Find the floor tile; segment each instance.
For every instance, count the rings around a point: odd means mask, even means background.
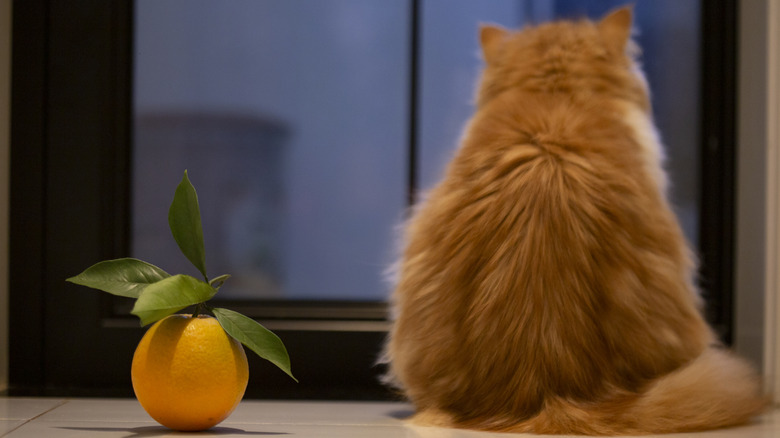
[[[231,422],[253,424],[299,424],[332,425],[346,424],[351,425],[363,424],[372,425],[397,425],[400,418],[406,417],[411,413],[411,409],[408,405],[396,403],[364,402],[275,402],[244,400],[229,418]]]
[[[750,424],[738,427],[706,431],[697,433],[686,433],[642,436],[642,438],[780,438],[780,411],[774,410],[756,419]],[[463,430],[428,427],[422,427],[407,425],[407,434],[404,438],[499,438],[522,437],[539,437],[539,435],[519,434],[489,433]],[[583,438],[582,436],[556,435],[555,438]]]
[[[251,424],[304,424],[327,425],[350,424],[394,425],[399,422],[399,417],[407,416],[411,411],[407,405],[393,403],[359,402],[342,403],[338,402],[276,402],[249,400],[243,400],[227,420],[234,423]],[[153,421],[135,399],[74,399],[47,413],[40,419],[44,421],[71,420],[76,421]]]
[[[201,436],[196,434],[185,434],[169,430],[155,424],[126,422],[121,423],[109,422],[56,421],[35,421],[28,423],[8,434],[5,438],[35,438],[50,437],[54,438],[69,437],[96,437],[100,438],[131,437],[157,437],[174,436],[178,437],[195,436]]]
[[[40,421],[57,421],[61,420],[76,421],[124,422],[140,422],[153,421],[135,399],[98,399],[83,398],[68,400],[60,406],[55,409],[51,410],[39,418]]]
[[[328,426],[306,425],[263,425],[259,424],[221,425],[204,432],[190,433],[172,431],[161,426],[144,423],[110,423],[70,421],[35,421],[24,425],[7,435],[8,438],[26,438],[55,437],[59,438],[82,437],[116,438],[121,437],[201,437],[205,436],[236,437],[256,436],[261,437],[303,437],[342,438],[406,438],[406,432],[402,426],[370,427],[335,425]]]
[[[40,398],[12,398],[0,397],[0,420],[24,420],[36,417],[64,403],[64,399]]]
[[[17,428],[26,422],[28,420],[0,420],[0,437]]]
[[[430,427],[424,427],[412,426],[406,425],[404,438],[502,438],[525,437],[539,437],[536,435],[517,434],[505,433],[498,433],[482,432],[467,430],[453,429]],[[554,438],[567,438],[564,436],[557,436]]]
[[[20,438],[45,437],[96,437],[100,438],[131,437],[200,437],[204,436],[237,437],[251,436],[369,438],[494,438],[533,437],[531,435],[488,433],[462,430],[411,426],[402,420],[412,412],[408,405],[399,403],[357,402],[282,402],[245,400],[227,420],[211,430],[197,434],[171,431],[157,424],[143,410],[135,399],[34,399],[0,398],[0,410],[7,418],[0,418],[0,437]],[[711,431],[700,434],[678,434],[666,435],[661,438],[780,438],[780,411],[772,411],[751,424],[738,428]]]

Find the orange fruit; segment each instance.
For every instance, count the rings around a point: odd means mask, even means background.
[[[248,381],[248,364],[242,345],[226,333],[214,317],[202,315],[195,317],[177,314],[166,317],[152,325],[140,341],[135,351],[131,367],[132,383],[137,399],[149,415],[162,425],[174,430],[195,431],[208,429],[223,421],[235,408],[243,397]]]

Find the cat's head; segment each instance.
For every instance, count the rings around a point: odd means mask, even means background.
[[[587,20],[573,21],[559,21],[525,28],[517,32],[511,32],[501,27],[490,25],[481,27],[480,39],[485,66],[477,96],[477,104],[482,105],[507,89],[520,88],[526,91],[580,95],[587,93],[597,93],[627,99],[649,110],[647,85],[636,60],[639,50],[631,39],[632,19],[632,7],[622,7],[611,12],[597,22]]]

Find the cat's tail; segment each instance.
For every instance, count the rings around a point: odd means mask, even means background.
[[[656,380],[641,394],[628,397],[620,395],[614,400],[602,403],[580,403],[557,398],[549,400],[538,415],[519,424],[507,427],[506,431],[549,434],[633,435],[695,431],[732,426],[746,423],[768,406],[768,401],[762,394],[758,376],[748,363],[722,349],[711,348],[685,366]]]

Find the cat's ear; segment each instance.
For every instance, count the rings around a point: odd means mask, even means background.
[[[630,38],[633,21],[633,8],[630,4],[609,12],[598,24],[598,28],[604,39],[610,47],[620,53],[624,51]]]
[[[481,25],[480,30],[480,42],[485,62],[490,63],[496,59],[499,46],[509,33],[505,28],[495,25]]]

